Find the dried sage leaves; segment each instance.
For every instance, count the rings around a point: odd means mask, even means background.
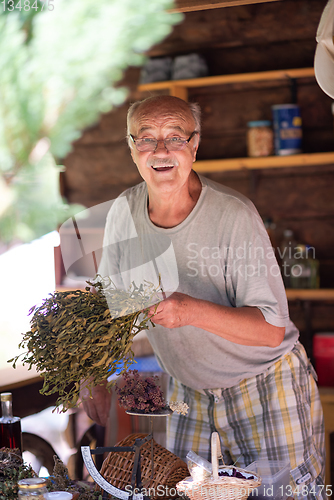
[[[18,358],[22,357],[21,362],[31,368],[33,364],[45,379],[40,393],[47,395],[59,393],[56,406],[61,412],[74,407],[79,403],[80,382],[89,389],[94,385],[105,383],[108,377],[116,372],[122,375],[133,362],[132,342],[135,335],[142,330],[154,325],[149,316],[147,308],[158,301],[158,293],[160,289],[147,282],[138,287],[133,283],[128,291],[117,289],[111,281],[98,275],[93,282],[86,282],[95,287],[96,293],[90,292],[90,287],[86,287],[86,291],[81,290],[56,292],[48,296],[39,307],[33,306],[28,314],[33,314],[30,324],[32,329],[25,333],[19,347],[28,350],[10,360],[15,368]],[[114,382],[108,382],[107,387],[111,387]]]

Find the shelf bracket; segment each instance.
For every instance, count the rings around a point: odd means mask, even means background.
[[[176,85],[172,84],[170,86],[170,95],[176,97],[180,98],[186,101],[188,100],[188,90],[186,86],[183,86],[175,84]]]
[[[297,104],[297,93],[298,89],[297,80],[296,78],[290,78],[290,82],[291,100],[291,104]]]

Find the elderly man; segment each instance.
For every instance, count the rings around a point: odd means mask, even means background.
[[[157,96],[132,104],[128,114],[128,139],[132,157],[144,182],[126,191],[120,198],[127,201],[127,214],[112,207],[107,220],[103,255],[99,271],[104,276],[127,276],[131,283],[131,252],[124,246],[116,252],[114,244],[122,227],[122,240],[127,238],[130,246],[133,234],[166,237],[171,241],[177,265],[177,286],[152,310],[156,327],[146,333],[162,367],[171,377],[168,400],[183,400],[189,404],[188,416],[173,415],[169,419],[166,447],[184,459],[190,449],[208,459],[210,434],[214,429],[219,431],[226,456],[244,466],[257,459],[291,461],[291,485],[283,494],[321,498],[324,481],[324,436],[322,410],[312,368],[298,339],[298,331],[289,319],[285,290],[269,239],[260,217],[252,203],[239,193],[198,175],[192,168],[200,141],[200,111],[198,106],[170,96]],[[84,406],[88,414],[101,425],[105,424],[109,401],[102,387],[95,387],[94,399],[85,401]]]

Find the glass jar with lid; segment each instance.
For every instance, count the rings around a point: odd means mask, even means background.
[[[47,500],[47,490],[46,486],[47,484],[46,479],[37,477],[32,478],[21,479],[18,483],[18,498],[24,500]]]
[[[247,123],[247,150],[248,156],[253,157],[270,156],[273,152],[273,131],[271,127],[271,122],[264,120],[257,121],[251,121]]]

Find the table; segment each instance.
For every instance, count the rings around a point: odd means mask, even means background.
[[[18,365],[16,369],[9,365],[9,366],[0,370],[0,392],[11,392],[13,397],[13,414],[22,418],[39,412],[49,407],[54,406],[58,396],[55,394],[48,396],[43,395],[39,392],[43,385],[43,379],[37,372],[33,366],[30,371],[27,365]]]
[[[38,374],[34,368],[28,371],[28,367],[20,365],[15,369],[10,366],[0,370],[0,392],[12,392],[13,396],[13,408],[14,414],[22,418],[39,412],[51,406],[54,406],[57,398],[56,394],[48,396],[42,395],[39,392],[43,384],[43,378]],[[330,436],[334,431],[334,387],[320,387],[320,395],[324,413],[325,425],[326,463],[326,484],[329,485],[333,484],[331,476],[331,457]]]
[[[11,392],[13,397],[13,414],[22,418],[35,414],[49,407],[55,406],[57,395],[46,396],[39,393],[43,385],[43,379],[33,367],[30,371],[27,366],[18,365],[16,369],[9,365],[6,368],[0,369],[0,392]],[[23,451],[28,451],[36,457],[41,466],[44,466],[52,474],[54,463],[54,456],[57,456],[51,444],[41,437],[35,434],[22,432]]]

